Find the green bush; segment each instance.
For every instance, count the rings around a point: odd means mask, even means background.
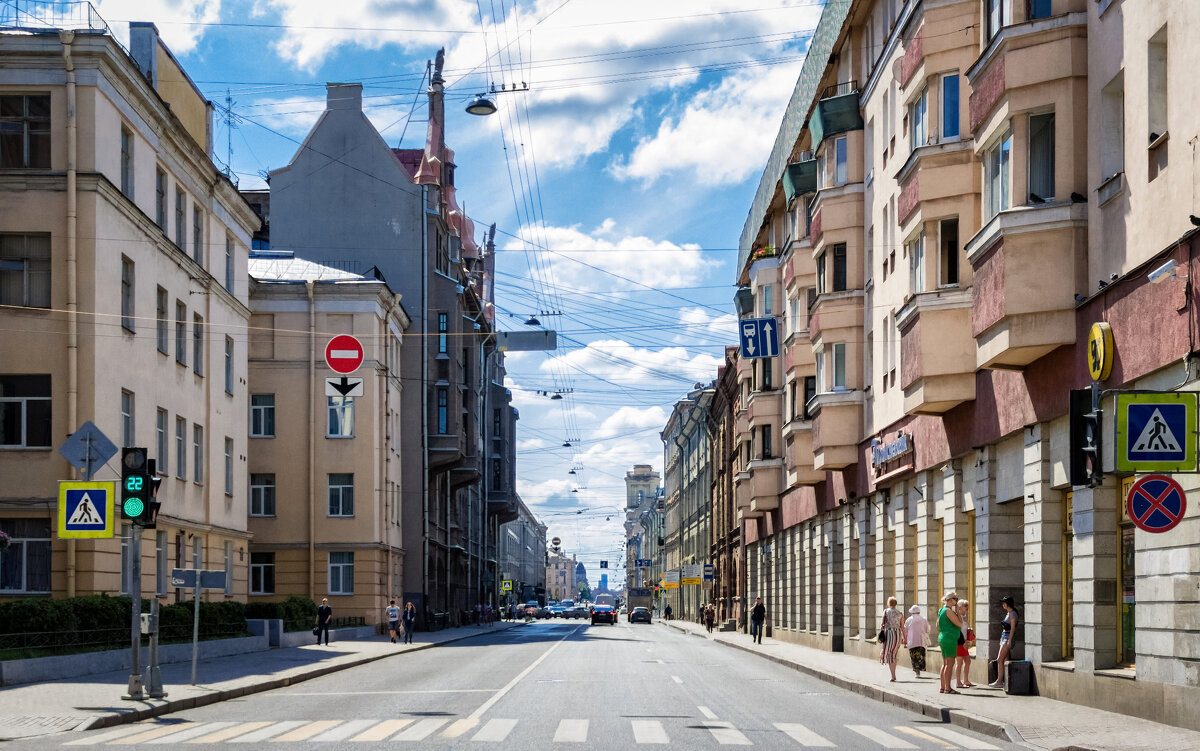
[[[311,599],[295,595],[291,595],[282,603],[285,623],[284,627],[286,631],[299,631],[311,629],[316,624],[317,606]]]
[[[21,599],[0,604],[0,633],[73,633],[79,629],[74,610],[68,600],[37,599]]]
[[[130,614],[131,602],[128,597],[111,597],[105,594],[90,596],[81,596],[61,601],[69,604],[74,613],[78,628],[82,630],[119,628],[130,624]]]
[[[279,602],[252,602],[245,605],[245,617],[248,619],[285,619],[283,603]]]

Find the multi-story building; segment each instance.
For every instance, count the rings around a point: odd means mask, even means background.
[[[399,298],[383,281],[306,262],[283,250],[251,252],[249,371],[249,527],[254,536],[249,549],[250,597],[278,599],[294,594],[319,599],[327,596],[337,615],[363,617],[370,623],[381,622],[389,600],[403,598],[404,557],[400,500],[404,414],[401,410],[401,368],[403,336],[410,323]],[[325,365],[322,354],[331,336],[352,333],[364,346],[364,364],[349,377],[362,381],[358,394],[343,395],[337,387],[338,376]]]
[[[739,400],[737,377],[738,348],[726,348],[725,364],[719,368],[713,389],[712,403],[708,411],[708,424],[711,480],[710,557],[714,567],[714,580],[712,597],[717,609],[717,619],[723,624],[740,621],[743,591],[743,553],[741,543],[742,522],[737,512],[734,487],[734,478],[738,446],[735,440],[735,423]]]
[[[546,577],[546,594],[548,599],[560,600],[567,599],[575,599],[578,594],[578,590],[574,582],[575,570],[577,563],[576,556],[552,547],[547,554]]]
[[[708,412],[714,395],[713,386],[694,390],[687,398],[677,402],[661,435],[665,445],[664,462],[666,503],[665,508],[665,570],[682,572],[682,566],[703,566],[708,563],[712,545],[710,533],[712,486]],[[675,617],[698,619],[701,610],[713,597],[708,581],[700,584],[685,584],[667,591],[665,602],[671,604]]]
[[[513,448],[516,414],[503,383],[503,355],[495,348],[492,239],[482,250],[475,242],[473,225],[455,202],[453,152],[445,146],[441,52],[431,74],[427,143],[425,149],[390,149],[363,113],[360,84],[329,84],[326,110],[288,166],[271,173],[271,245],[323,265],[383,279],[402,299],[422,348],[401,360],[402,407],[406,428],[418,436],[402,448],[401,502],[405,557],[403,594],[422,614],[471,612],[479,603],[496,604],[498,581],[495,541],[499,523],[518,517]]]
[[[512,582],[511,602],[519,603],[535,600],[546,604],[547,556],[546,526],[538,521],[524,503],[517,499],[518,513],[514,520],[502,524],[499,528],[498,557],[501,578]]]
[[[734,424],[742,448],[735,488],[747,553],[747,594],[767,597],[773,636],[863,656],[878,653],[872,638],[887,596],[935,612],[945,590],[970,600],[980,659],[997,653],[1001,596],[1014,596],[1023,619],[1014,654],[1032,660],[1040,693],[1197,728],[1197,717],[1160,696],[1191,696],[1196,690],[1183,637],[1198,596],[1175,585],[1197,577],[1195,519],[1181,514],[1176,526],[1157,535],[1139,527],[1125,502],[1135,475],[1105,452],[1103,482],[1071,485],[1069,391],[1090,384],[1089,364],[1106,390],[1195,391],[1192,279],[1197,234],[1190,162],[1171,158],[1171,135],[1197,129],[1198,114],[1179,104],[1195,97],[1187,35],[1200,21],[1200,7],[1159,0],[1134,4],[1113,0],[828,0],[749,213],[740,244],[738,312],[782,316],[786,338],[783,361],[738,366],[746,416]],[[1109,325],[1118,354],[1109,374],[1086,341],[1093,322]],[[757,480],[777,436],[786,442],[777,499]],[[1113,425],[1112,396],[1102,399],[1106,448],[1130,439]],[[1198,488],[1193,474],[1178,474],[1187,492]]]
[[[162,479],[157,529],[142,532],[142,593],[180,597],[169,585],[170,568],[191,566],[228,571],[225,589],[207,592],[209,599],[246,596],[247,565],[246,422],[247,250],[258,220],[211,158],[212,109],[149,23],[131,23],[128,51],[88,4],[68,4],[80,17],[29,16],[18,12],[0,15],[0,353],[0,477],[0,526],[15,542],[1,555],[0,596],[112,594],[129,590],[125,551],[132,531],[117,518],[114,539],[62,541],[57,534],[58,481],[80,477],[57,451],[64,439],[90,420],[117,446],[147,446]],[[96,471],[97,481],[119,477],[112,461]]]
[[[626,534],[626,588],[641,588],[649,585],[643,583],[647,572],[639,570],[636,564],[637,559],[650,559],[650,547],[644,530],[639,521],[642,514],[651,508],[655,502],[660,481],[660,475],[649,465],[636,465],[625,474],[625,481],[627,494],[624,526]]]

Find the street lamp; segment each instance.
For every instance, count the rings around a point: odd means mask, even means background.
[[[467,113],[478,116],[487,116],[495,113],[497,110],[495,103],[484,94],[480,93],[467,105],[466,110]]]

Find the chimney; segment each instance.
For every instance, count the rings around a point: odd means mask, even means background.
[[[362,111],[362,83],[327,83],[327,110],[351,110]]]
[[[153,22],[130,22],[130,53],[143,75],[149,82],[153,88],[157,90],[157,60],[159,44],[159,31]]]

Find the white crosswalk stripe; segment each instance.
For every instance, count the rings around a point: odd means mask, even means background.
[[[257,743],[292,730],[306,724],[306,721],[280,721],[267,726],[230,739],[230,743]],[[216,725],[220,723],[207,723],[210,725]]]
[[[181,742],[225,727],[234,726],[235,722],[229,721],[227,722],[199,723],[192,723],[173,734],[146,741],[147,744],[161,744]]]
[[[710,720],[703,723],[720,745],[752,745],[748,738],[728,722]]]
[[[445,724],[446,720],[436,719],[425,719],[419,721],[415,724],[392,738],[393,741],[418,741],[423,740]]]
[[[318,742],[341,741],[361,732],[374,725],[378,724],[378,721],[373,719],[365,720],[351,720],[344,723],[314,737],[310,740]]]
[[[557,743],[581,743],[586,742],[589,728],[589,720],[585,719],[564,719],[560,721],[553,740]]]
[[[894,749],[916,749],[917,747],[909,742],[888,733],[878,728],[865,725],[847,725],[846,728],[876,742],[885,748]]]
[[[503,742],[511,731],[517,724],[517,720],[511,719],[493,719],[486,723],[483,728],[472,737],[471,741],[496,742]]]
[[[67,742],[63,745],[78,745],[82,746],[91,745],[95,745],[144,731],[146,728],[140,724],[124,726],[95,735],[90,735],[84,738]]]
[[[670,742],[667,734],[660,721],[656,720],[632,720],[632,727],[636,743],[641,744],[667,744]]]
[[[832,748],[836,748],[835,744],[800,724],[796,723],[775,723],[775,727],[786,734],[795,741],[805,747]]]
[[[999,747],[982,740],[971,737],[959,732],[940,726],[925,726],[921,728],[927,733],[938,737],[964,748],[974,751],[998,751]]]

